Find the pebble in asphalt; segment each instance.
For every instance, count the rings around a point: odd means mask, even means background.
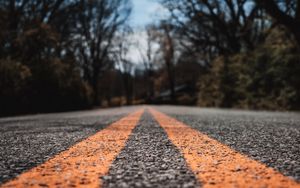
[[[103,183],[103,187],[120,187],[124,188],[131,187],[182,187],[186,188],[200,186],[193,173],[189,170],[183,157],[173,144],[169,140],[165,132],[152,117],[147,110],[143,115],[137,127],[133,131],[128,141],[127,141],[126,146],[121,152],[113,163],[107,176],[102,177]]]

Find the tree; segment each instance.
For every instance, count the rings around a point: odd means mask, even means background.
[[[174,59],[175,61],[174,54],[174,44],[173,39],[171,35],[172,30],[171,29],[171,25],[170,25],[166,23],[162,22],[160,26],[163,32],[161,44],[163,54],[163,58],[165,63],[168,76],[170,90],[171,92],[171,99],[174,104],[176,102],[175,87],[175,80]]]
[[[99,99],[99,89],[98,91],[99,78],[102,72],[114,66],[111,62],[109,54],[112,47],[113,41],[116,33],[120,27],[124,24],[128,17],[131,11],[131,7],[128,0],[100,0],[102,1],[92,0],[93,1],[80,0],[80,8],[81,10],[79,15],[78,13],[78,19],[77,28],[79,32],[79,36],[74,36],[77,40],[76,46],[79,57],[79,61],[84,73],[84,78],[90,83],[93,88],[94,92],[94,103],[99,104],[98,97]]]
[[[175,47],[175,41],[176,39],[174,31],[173,26],[165,20],[163,20],[159,23],[160,24],[155,26],[153,31],[154,33],[153,35],[155,39],[158,43],[159,45],[159,50],[157,54],[162,59],[159,61],[162,61],[164,66],[163,67],[167,75],[168,85],[170,92],[171,96],[171,101],[172,103],[176,103],[176,97],[175,88],[176,84],[175,71],[176,57],[175,57],[177,50]]]
[[[181,45],[185,47],[185,50],[195,53],[202,54],[202,59],[203,63],[209,64],[214,58],[220,54],[234,54],[246,49],[253,49],[256,43],[260,39],[264,25],[264,20],[257,22],[256,19],[263,14],[251,0],[181,0],[177,1],[167,0],[162,0],[163,5],[168,9],[171,15],[171,22],[181,37]]]
[[[134,67],[133,63],[129,60],[127,56],[129,51],[129,49],[132,45],[132,43],[129,38],[130,34],[132,34],[132,29],[129,27],[124,27],[118,34],[118,35],[115,41],[114,40],[115,44],[114,56],[117,67],[120,69],[122,75],[125,92],[126,99],[126,103],[127,105],[131,105],[132,104],[133,96],[133,81],[132,76]]]
[[[255,0],[256,3],[261,7],[265,9],[267,13],[273,17],[278,23],[286,27],[294,36],[296,40],[298,47],[300,47],[300,26],[299,28],[300,22],[300,1],[298,0],[285,0],[281,1],[275,0],[262,0],[264,1],[259,0]]]
[[[48,111],[90,106],[90,95],[93,94],[93,104],[96,105],[100,103],[99,98],[99,82],[108,70],[115,68],[112,56],[112,49],[113,41],[117,32],[126,21],[131,11],[131,7],[130,0],[17,0],[0,0],[0,60],[6,70],[11,71],[12,67],[26,67],[31,74],[29,81],[26,80],[26,87],[14,88],[11,95],[15,97],[20,96],[20,93],[28,98],[21,101],[19,105],[31,104],[33,107],[30,111]],[[19,79],[17,75],[14,80],[6,74],[0,75],[1,80],[10,79],[12,83]],[[4,84],[1,90],[7,90],[7,84]],[[0,103],[5,98],[0,98]],[[18,62],[18,66],[13,64]]]
[[[155,69],[154,71],[155,65],[154,66],[155,63],[157,54],[158,44],[156,40],[155,42],[155,26],[151,25],[147,25],[149,26],[146,26],[146,48],[144,49],[140,46],[139,45],[141,59],[144,66],[146,79],[145,81],[147,84],[147,98],[146,100],[151,103],[153,99],[155,94],[154,87],[154,75]]]

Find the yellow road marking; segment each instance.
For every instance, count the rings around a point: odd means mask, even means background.
[[[21,187],[97,187],[101,187],[101,181],[100,177],[108,173],[110,165],[125,145],[125,143],[133,129],[137,124],[144,110],[140,110],[123,118],[84,140],[76,144],[69,149],[55,156],[51,159],[40,165],[22,174],[16,178],[0,186],[1,188],[12,187],[16,188]]]
[[[300,184],[285,176],[273,169],[269,167],[235,151],[229,147],[186,125],[168,116],[153,109],[149,109],[154,117],[166,132],[169,138],[179,149],[183,155],[189,166],[196,176],[204,188],[215,187],[274,187],[300,187]]]

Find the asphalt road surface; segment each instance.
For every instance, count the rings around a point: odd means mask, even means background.
[[[260,112],[237,110],[228,110],[170,106],[133,106],[128,107],[61,113],[0,118],[0,187],[76,187],[80,186],[93,187],[222,187],[221,185],[229,187],[300,187],[300,113],[292,112]]]

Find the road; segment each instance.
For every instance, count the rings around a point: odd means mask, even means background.
[[[0,118],[0,187],[166,187],[300,187],[300,114],[295,112],[273,112],[211,109],[191,107],[163,106],[134,106],[126,107],[74,112],[46,114],[4,118]]]

